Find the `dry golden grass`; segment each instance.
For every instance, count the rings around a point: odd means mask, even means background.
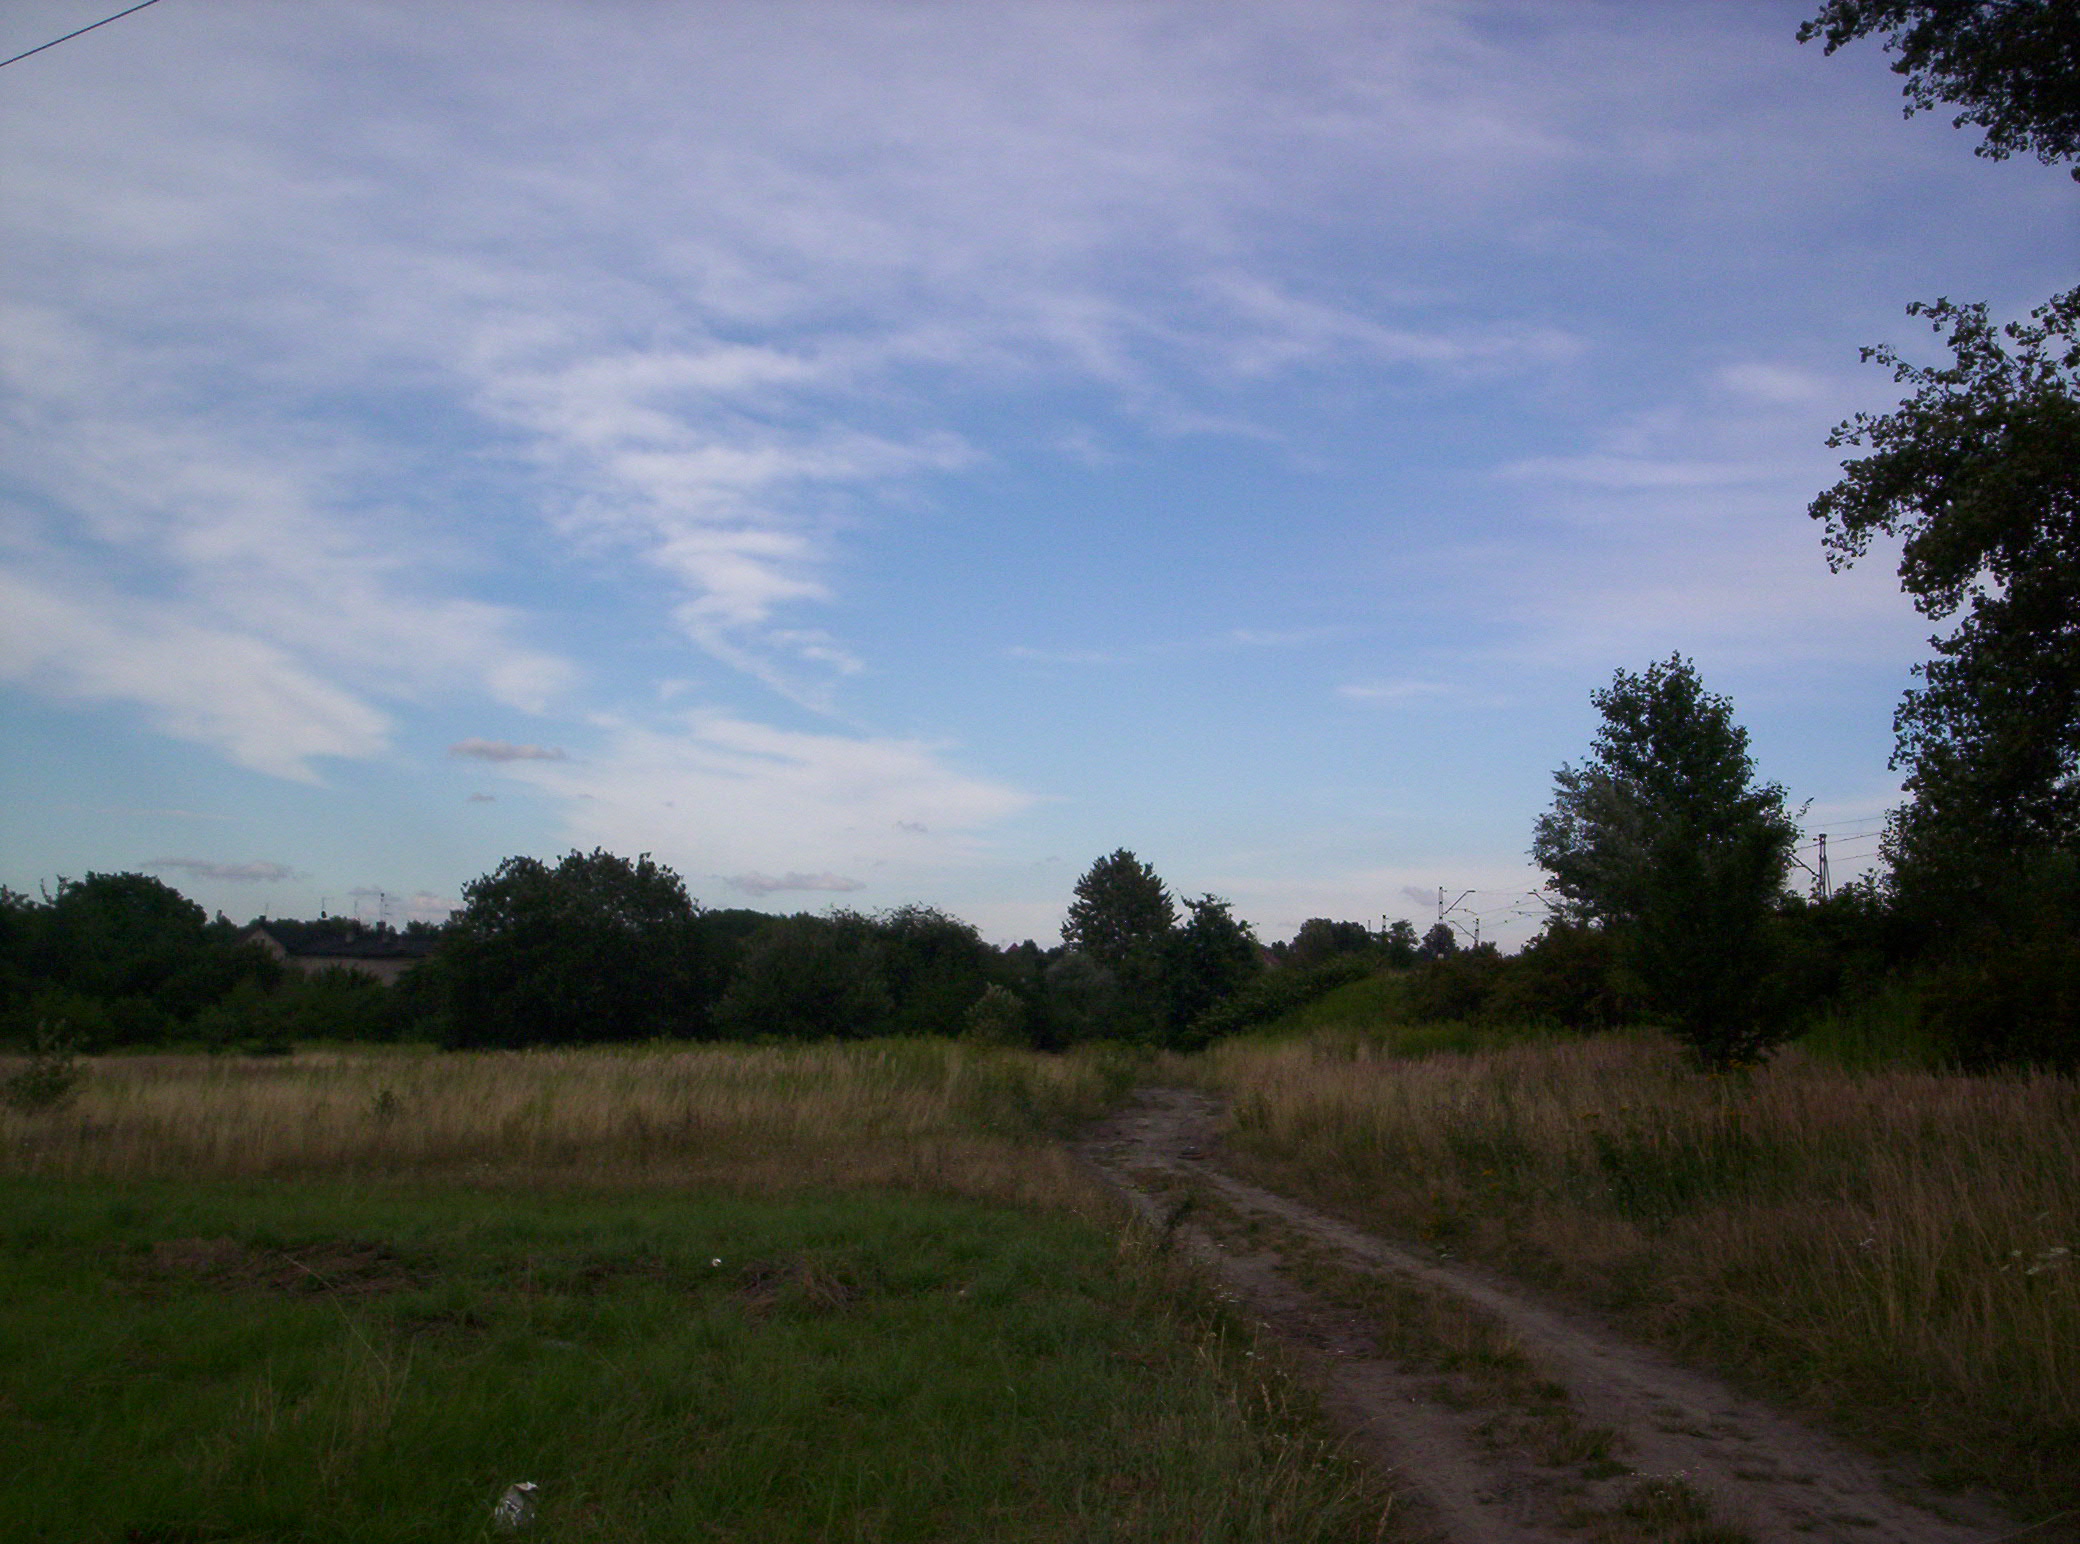
[[[0,1173],[125,1177],[349,1176],[597,1184],[718,1184],[764,1192],[828,1186],[897,1186],[1051,1207],[1087,1204],[1090,1186],[1049,1135],[1098,1114],[1128,1074],[1100,1057],[1046,1057],[948,1042],[873,1042],[792,1047],[727,1046],[452,1054],[302,1053],[290,1059],[131,1055],[94,1059],[79,1099],[63,1111],[37,1114],[0,1110]]]
[[[2070,1251],[2080,1247],[2080,1090],[2070,1078],[1840,1071],[1789,1052],[1754,1075],[1712,1078],[1688,1071],[1662,1041],[1609,1036],[1407,1060],[1355,1042],[1228,1043],[1206,1054],[1199,1073],[1233,1094],[1232,1150],[1259,1179],[1319,1198],[1365,1223],[1505,1265],[1618,1308],[1653,1338],[1760,1380],[1878,1441],[1916,1448],[1956,1479],[1989,1481],[2044,1510],[2080,1504],[2080,1263]]]

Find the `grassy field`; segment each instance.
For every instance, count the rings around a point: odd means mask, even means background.
[[[1272,1357],[1177,1262],[1122,1222],[1051,1139],[1118,1095],[1129,1065],[900,1043],[796,1050],[738,1048],[512,1056],[302,1055],[287,1059],[111,1058],[95,1063],[74,1107],[0,1122],[0,1512],[48,1541],[435,1540],[493,1537],[492,1508],[511,1483],[531,1481],[539,1514],[524,1536],[549,1540],[1300,1540],[1390,1537],[1388,1500],[1341,1459]]]
[[[1323,1025],[1310,1033],[1224,1043],[1177,1070],[1223,1088],[1234,1100],[1230,1146],[1240,1170],[1389,1234],[1426,1238],[1444,1251],[1490,1262],[1616,1312],[1645,1337],[1726,1371],[1881,1447],[1912,1451],[1942,1480],[1995,1487],[2037,1517],[2080,1504],[2080,1092],[2071,1079],[1842,1069],[1791,1049],[1754,1074],[1713,1078],[1689,1071],[1666,1041],[1642,1034],[1504,1042],[1492,1032],[1410,1034],[1382,1023]]]

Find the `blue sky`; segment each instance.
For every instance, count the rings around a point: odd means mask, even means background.
[[[1438,886],[1505,944],[1529,934],[1529,826],[1595,730],[1590,690],[1679,650],[1735,702],[1758,756],[1848,866],[1895,795],[1889,716],[1927,637],[1882,556],[1832,576],[1804,508],[1835,472],[1827,428],[1898,395],[1859,345],[1921,342],[1904,304],[1945,294],[2016,314],[2070,282],[2080,231],[2063,170],[1981,160],[1941,114],[1907,120],[1876,44],[1827,57],[1792,40],[1809,4],[866,1],[814,4],[166,0],[0,72],[0,708],[6,722],[0,883],[144,868],[227,914],[439,916],[504,856],[600,846],[668,861],[709,906],[943,905],[998,939],[1053,938],[1080,870],[1120,845],[1281,938],[1307,917],[1432,919]],[[17,0],[0,13],[0,57],[108,14],[82,0]]]

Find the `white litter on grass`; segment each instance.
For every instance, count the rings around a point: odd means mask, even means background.
[[[492,1516],[493,1525],[502,1530],[515,1531],[526,1526],[533,1520],[536,1510],[535,1493],[539,1488],[534,1482],[518,1482],[509,1487],[494,1509]]]

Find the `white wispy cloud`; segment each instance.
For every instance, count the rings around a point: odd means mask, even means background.
[[[0,368],[15,384],[0,402],[0,443],[19,478],[65,517],[43,517],[26,501],[12,508],[0,577],[13,600],[0,644],[0,669],[22,685],[61,696],[138,704],[163,731],[218,748],[243,765],[307,781],[314,756],[368,757],[388,746],[391,717],[379,703],[467,685],[511,706],[537,710],[573,676],[566,662],[512,641],[513,612],[431,588],[422,572],[427,544],[412,522],[370,502],[352,435],[317,436],[259,415],[231,422],[201,401],[183,362],[49,309],[15,306],[1,321]]]
[[[61,699],[134,704],[164,734],[216,748],[240,765],[296,781],[318,781],[312,760],[323,757],[367,758],[381,753],[390,741],[391,719],[366,700],[331,683],[279,645],[210,621],[186,608],[116,595],[82,584],[68,593],[0,570],[0,678]]]
[[[784,729],[706,710],[655,725],[610,725],[603,745],[583,763],[510,762],[507,774],[564,798],[567,839],[579,846],[655,852],[682,871],[729,875],[850,874],[880,878],[973,861],[984,834],[1032,806],[1032,796],[1007,784],[959,771],[944,744],[906,739]]]
[[[1453,689],[1441,683],[1418,679],[1404,679],[1395,681],[1347,683],[1336,687],[1336,694],[1347,700],[1370,703],[1402,702],[1451,696]]]
[[[1131,656],[1120,652],[1095,649],[1049,649],[1015,644],[1006,650],[1007,657],[1029,663],[1079,666],[1116,664]]]
[[[1234,628],[1226,636],[1228,640],[1244,647],[1277,649],[1307,646],[1346,636],[1351,632],[1349,626],[1310,626],[1283,628]]]
[[[782,875],[774,876],[755,872],[727,877],[724,882],[735,890],[757,896],[786,892],[816,892],[847,893],[867,888],[864,881],[831,873],[805,873],[792,871]]]
[[[237,883],[276,882],[303,877],[288,865],[264,861],[229,863],[192,858],[166,857],[149,860],[145,866],[149,868],[172,870],[184,873],[193,878]]]
[[[561,761],[567,759],[563,748],[474,738],[468,738],[449,746],[449,755],[458,758],[482,760],[497,763],[520,761]]]
[[[1291,48],[1290,27],[1215,16],[1181,52],[1158,14],[1015,8],[988,18],[945,16],[926,34],[872,13],[812,10],[783,31],[710,7],[698,29],[658,28],[621,8],[508,10],[490,72],[473,28],[416,26],[405,45],[429,86],[390,133],[370,135],[351,104],[372,83],[350,68],[284,126],[279,82],[302,61],[246,30],[198,16],[164,39],[209,51],[218,85],[208,157],[130,133],[128,117],[31,129],[67,135],[64,177],[30,171],[28,271],[73,332],[27,372],[45,408],[77,419],[80,401],[134,398],[139,377],[194,398],[203,380],[257,400],[268,386],[358,391],[374,371],[473,415],[541,479],[536,508],[574,539],[620,541],[682,588],[674,617],[703,647],[801,701],[829,702],[817,672],[849,672],[850,651],[778,616],[829,600],[834,514],[848,495],[969,464],[975,452],[943,423],[873,426],[900,371],[1063,372],[1103,380],[1170,420],[1246,429],[1243,420],[1183,403],[1153,362],[1197,353],[1218,371],[1256,376],[1344,356],[1430,369],[1547,363],[1575,345],[1549,324],[1414,328],[1236,265],[1243,232],[1288,198],[1297,166],[1342,178],[1354,143],[1377,157],[1379,117],[1396,120],[1402,212],[1508,144],[1521,178],[1561,148],[1483,81],[1475,35],[1447,14],[1388,19],[1333,7],[1309,25],[1365,58],[1324,96],[1261,71],[1262,47]],[[243,448],[201,430],[98,460],[111,539],[181,549],[196,587],[326,667],[450,664],[480,672],[501,698],[539,703],[568,679],[555,662],[497,645],[505,616],[456,596],[405,595],[397,555],[355,548],[349,517],[313,483],[387,447],[335,415],[335,442]],[[144,73],[132,114],[181,116],[187,85]],[[655,115],[638,128],[582,105],[632,93]],[[104,448],[125,438],[115,421],[79,426]],[[1408,98],[1376,91],[1380,77],[1419,81]],[[379,7],[336,19],[351,32],[389,13]],[[1269,145],[1254,130],[1266,120],[1294,125]]]
[[[1529,458],[1506,465],[1497,475],[1521,482],[1569,484],[1611,490],[1717,487],[1776,481],[1782,477],[1781,469],[1761,462],[1711,461],[1678,458],[1656,459],[1593,453],[1573,456]]]

